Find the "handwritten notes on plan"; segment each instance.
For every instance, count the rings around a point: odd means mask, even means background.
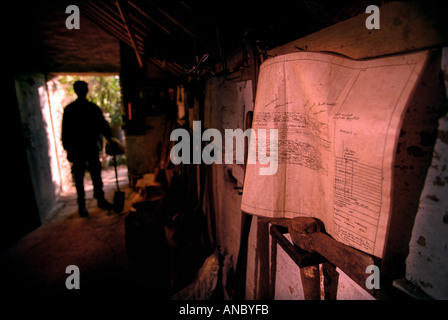
[[[241,210],[256,215],[277,218],[291,218],[301,216],[310,216],[323,220],[327,232],[337,240],[375,256],[382,257],[386,239],[391,208],[392,182],[394,161],[397,141],[406,107],[425,65],[428,53],[422,52],[363,61],[356,61],[329,54],[302,52],[275,57],[261,64],[252,129],[278,129],[278,171],[273,175],[259,175],[259,168],[266,165],[259,163],[247,164]]]

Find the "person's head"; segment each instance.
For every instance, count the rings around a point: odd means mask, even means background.
[[[86,82],[82,81],[76,81],[73,86],[75,93],[77,94],[78,98],[85,98],[88,92],[88,85]]]

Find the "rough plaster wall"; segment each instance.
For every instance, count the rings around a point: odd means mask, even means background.
[[[212,183],[212,207],[210,210],[214,216],[216,228],[216,244],[221,246],[222,252],[231,256],[235,268],[238,255],[240,234],[241,216],[241,197],[238,192],[234,187],[242,184],[243,176],[241,166],[234,164],[214,164],[208,168],[210,174],[208,183]],[[244,110],[249,110],[253,107],[251,81],[235,82],[226,81],[221,77],[215,77],[206,83],[204,122],[203,129],[214,128],[220,130],[224,139],[224,129],[228,129],[243,128],[243,118]]]
[[[244,129],[244,115],[248,110],[253,110],[252,87],[252,81],[245,81],[237,82],[227,81],[222,77],[216,77],[207,82],[205,100],[204,128],[215,128],[224,133],[223,129],[234,129],[239,128]]]
[[[416,284],[432,297],[436,299],[448,299],[448,187],[448,173],[447,169],[448,157],[448,114],[440,120],[439,137],[436,143],[432,165],[428,172],[425,186],[420,199],[420,206],[416,218],[412,236],[410,243],[410,253],[407,259],[407,268],[406,277]]]
[[[235,263],[234,268],[236,267],[236,263],[238,255],[240,234],[241,212],[240,208],[241,202],[241,197],[234,188],[235,183],[228,171],[226,171],[224,165],[213,165],[214,194],[216,233],[216,244],[221,247],[223,254],[227,254],[232,257],[232,261]]]
[[[288,255],[280,248],[278,248],[277,253],[277,268],[276,272],[275,293],[274,300],[305,300],[304,295],[302,287],[299,268],[293,263]]]
[[[429,295],[436,299],[448,299],[448,169],[448,113],[439,120],[438,134],[434,149],[432,162],[427,174],[424,187],[420,199],[419,208],[415,221],[409,246],[409,254],[406,261],[406,278],[418,286]],[[444,74],[445,86],[448,89],[448,50],[444,47],[442,58],[442,69]]]
[[[408,254],[410,237],[419,203],[419,198],[423,188],[427,171],[431,161],[437,129],[437,121],[446,111],[446,105],[443,98],[445,94],[440,82],[440,52],[435,50],[430,53],[428,63],[416,88],[406,111],[402,125],[395,158],[393,188],[393,204],[389,227],[385,257],[380,266],[382,279],[387,276],[389,281],[405,277],[405,261]]]
[[[72,181],[71,166],[70,162],[67,159],[66,151],[63,149],[61,137],[62,127],[62,120],[64,108],[71,102],[66,96],[66,89],[55,79],[54,79],[47,82],[47,89],[49,94],[49,98],[51,111],[52,123],[55,135],[56,155],[58,160],[61,185],[61,191],[64,192],[68,191],[73,185]]]
[[[155,168],[158,157],[158,148],[162,142],[165,126],[165,116],[152,116],[145,118],[145,124],[151,129],[147,129],[143,135],[126,135],[126,141],[127,145],[126,154],[128,169],[128,173],[130,177],[140,177],[147,173],[153,173]]]
[[[55,137],[52,126],[45,78],[43,74],[35,74],[17,75],[15,79],[16,87],[16,92],[26,147],[26,152],[34,191],[41,221],[42,222],[51,217],[57,201],[60,195],[60,178],[58,168],[55,143]]]

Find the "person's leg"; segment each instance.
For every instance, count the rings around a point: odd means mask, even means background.
[[[85,206],[85,198],[84,181],[84,177],[86,166],[86,162],[85,160],[81,160],[77,159],[79,160],[74,160],[72,164],[72,172],[78,199],[77,200],[79,211],[79,215],[83,217],[88,215],[88,213]]]
[[[102,178],[101,177],[101,164],[97,155],[89,157],[89,169],[93,185],[94,191],[94,196],[97,200],[99,208],[110,210],[112,209],[112,205],[105,199],[104,195]]]

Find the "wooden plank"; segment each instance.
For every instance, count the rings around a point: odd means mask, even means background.
[[[319,265],[312,265],[304,268],[300,268],[300,272],[302,284],[304,295],[305,300],[320,300],[320,278]]]
[[[248,243],[250,230],[252,219],[252,215],[247,214],[242,211],[241,222],[241,227],[240,244],[236,267],[235,272],[235,278],[236,283],[234,283],[231,289],[234,300],[245,300],[246,282],[247,260]]]
[[[269,285],[270,289],[269,290],[269,299],[271,300],[275,300],[275,289],[276,283],[277,263],[277,245],[276,241],[271,241],[271,248],[270,257],[271,255],[270,264],[270,280]]]
[[[322,274],[324,282],[324,300],[336,300],[337,298],[337,294],[339,279],[339,274],[336,270],[336,266],[331,263],[327,262],[322,264]]]
[[[258,280],[257,300],[265,300],[269,299],[270,291],[269,282],[270,275],[269,260],[269,224],[265,222],[261,221],[257,221],[257,237],[256,241],[257,245],[256,250],[256,256],[259,268],[258,276]]]
[[[439,2],[391,2],[379,7],[380,11],[380,29],[368,30],[365,26],[365,22],[369,14],[362,14],[326,28],[305,37],[268,51],[268,56],[274,56],[303,51],[322,52],[334,52],[355,59],[363,59],[439,46],[448,44],[448,25],[444,16],[445,12],[440,6]]]

